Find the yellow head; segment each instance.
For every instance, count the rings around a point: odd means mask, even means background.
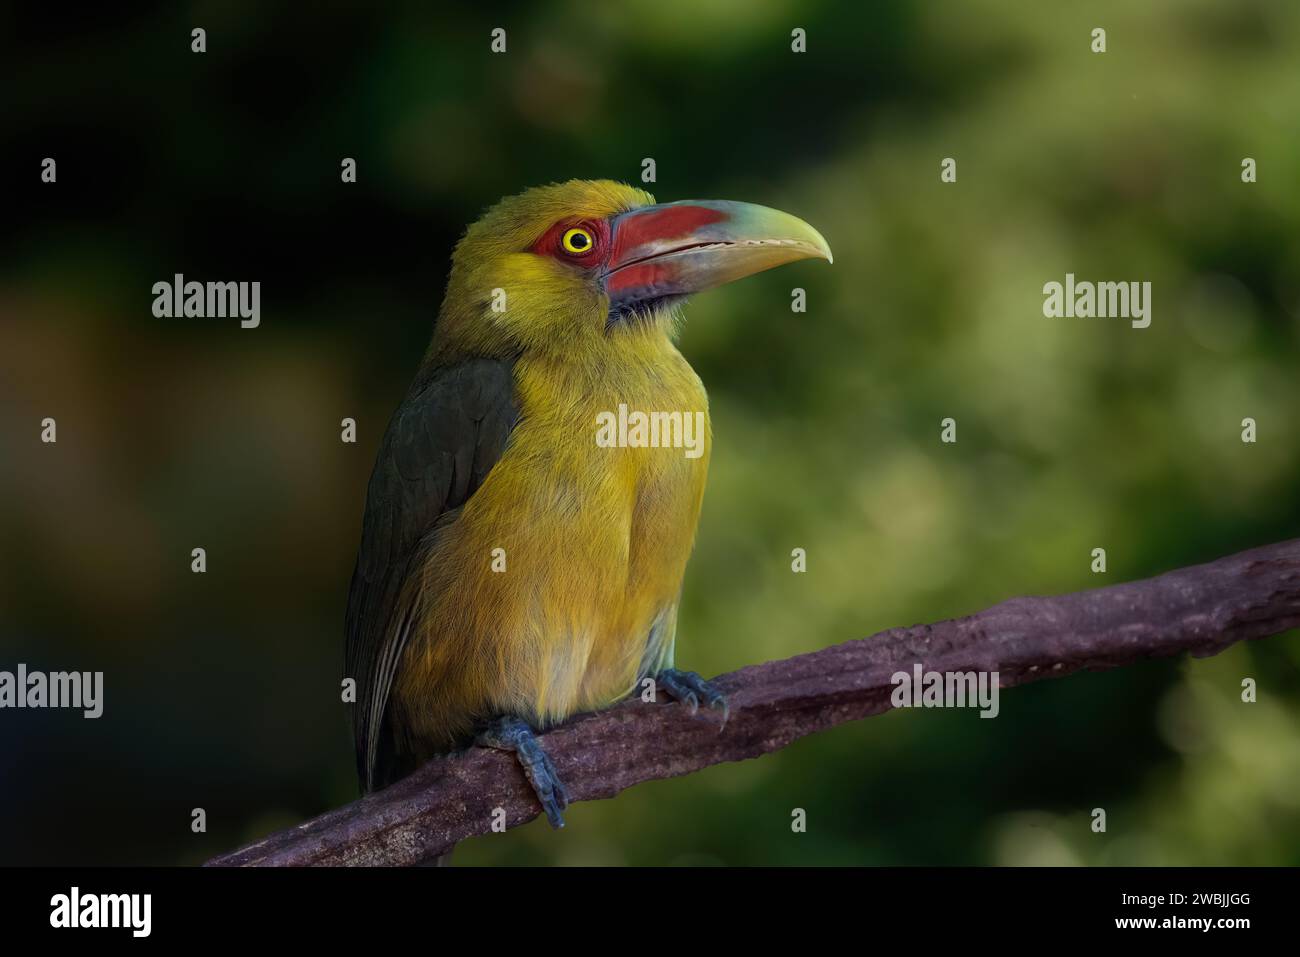
[[[431,356],[477,355],[508,356],[533,351],[586,352],[613,336],[666,331],[676,304],[690,294],[787,262],[814,257],[832,259],[829,247],[817,231],[798,218],[765,207],[727,201],[688,201],[657,205],[650,193],[613,181],[572,181],[535,188],[497,203],[469,228],[455,250],[447,291],[431,347]]]

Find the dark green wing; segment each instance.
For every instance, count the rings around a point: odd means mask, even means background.
[[[367,492],[360,548],[350,587],[346,620],[345,676],[356,679],[356,701],[351,714],[359,776],[364,792],[386,785],[385,752],[392,744],[382,739],[388,698],[415,612],[402,586],[418,565],[422,544],[443,515],[461,506],[476,491],[500,457],[517,418],[511,364],[500,360],[479,359],[423,371],[394,415],[383,438]]]

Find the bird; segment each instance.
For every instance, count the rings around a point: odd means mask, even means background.
[[[669,698],[704,716],[728,713],[726,698],[713,683],[675,667],[675,643],[682,584],[702,505],[712,441],[706,389],[675,344],[685,300],[694,294],[782,264],[833,255],[821,233],[794,215],[755,204],[717,200],[658,203],[648,192],[613,180],[572,180],[533,188],[499,201],[469,226],[455,247],[443,301],[414,379],[384,432],[366,491],[359,548],[346,603],[345,675],[356,690],[349,712],[362,793],[385,788],[433,757],[478,745],[513,752],[551,825],[562,828],[570,794],[537,736],[576,713],[609,707],[651,679]],[[681,413],[703,421],[702,448],[693,457],[667,443],[597,442],[597,423],[623,407],[648,415]]]

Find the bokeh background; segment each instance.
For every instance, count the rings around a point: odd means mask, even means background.
[[[784,208],[814,222],[835,249],[836,263],[794,265],[703,296],[690,306],[681,346],[710,389],[716,444],[699,540],[686,582],[678,662],[709,675],[913,623],[969,613],[1014,595],[1069,591],[1140,577],[1300,534],[1300,125],[1300,5],[1282,0],[1101,0],[1097,3],[697,0],[531,5],[274,5],[250,1],[103,7],[91,19],[35,3],[0,7],[3,192],[0,268],[0,668],[104,670],[107,712],[96,722],[69,712],[0,712],[0,863],[191,863],[354,798],[353,761],[339,694],[344,606],[372,455],[430,334],[454,240],[488,203],[531,185],[579,176],[637,180],[644,156],[656,159],[658,198],[735,198]],[[1294,632],[1199,661],[1163,661],[1008,691],[995,722],[967,712],[899,711],[804,740],[772,756],[638,787],[610,801],[574,806],[562,834],[542,822],[461,845],[463,864],[1300,864],[1300,642]],[[1081,279],[1152,281],[1153,324],[1043,318],[1042,285],[1071,271]],[[196,279],[262,281],[262,322],[153,318],[151,285],[179,272]],[[942,417],[958,419],[957,445],[938,442]],[[57,186],[38,182],[44,156],[57,158]],[[340,443],[342,417],[358,419],[359,443]],[[340,183],[342,157],[357,158],[359,183]],[[39,442],[43,417],[58,419],[58,444]],[[808,573],[790,573],[791,548],[808,549]],[[1238,700],[1244,676],[1259,681],[1258,704]],[[958,183],[940,183],[941,158],[957,158]],[[190,573],[192,547],[207,548],[209,572]],[[790,313],[794,285],[808,289],[808,313]],[[1258,444],[1239,441],[1244,416],[1259,421]],[[508,53],[488,52],[495,26],[508,29]],[[189,52],[193,26],[207,29],[208,53]],[[1108,809],[1108,833],[1091,833],[1089,812]],[[1110,555],[1105,577],[1088,569],[1096,546]],[[791,808],[807,809],[808,833],[791,833]],[[1108,29],[1108,53],[1089,51],[1095,26]],[[1245,156],[1258,160],[1259,183],[1240,182]],[[792,28],[807,30],[808,53],[790,52]],[[207,809],[207,833],[190,832],[193,807]]]

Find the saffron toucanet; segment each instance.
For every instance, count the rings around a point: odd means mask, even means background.
[[[446,292],[423,362],[384,435],[367,491],[360,547],[349,595],[346,619],[346,675],[357,682],[351,716],[360,781],[365,792],[386,786],[432,756],[474,743],[515,751],[552,825],[561,826],[568,795],[533,732],[624,698],[647,676],[676,700],[725,710],[723,697],[698,675],[673,668],[679,595],[703,499],[709,442],[706,389],[672,342],[682,301],[692,294],[796,259],[832,257],[826,241],[812,226],[786,213],[742,202],[688,201],[656,205],[649,193],[612,181],[572,181],[533,189],[498,203],[469,228],[455,249]],[[598,418],[621,409],[697,414],[704,423],[704,454],[629,443],[612,448],[595,441]]]

